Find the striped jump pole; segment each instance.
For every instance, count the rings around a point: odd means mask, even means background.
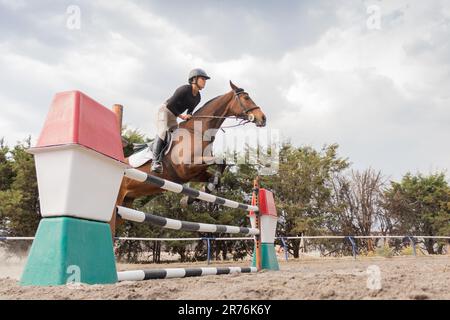
[[[117,206],[117,213],[122,219],[141,223],[145,222],[168,229],[202,232],[223,233],[228,233],[233,234],[237,233],[251,235],[257,235],[260,233],[259,229],[255,228],[210,224],[193,222],[171,219],[151,214],[120,206]]]
[[[215,275],[221,275],[237,273],[257,273],[257,267],[222,267],[218,268],[212,267],[205,267],[203,268],[180,268],[158,269],[150,269],[126,271],[118,272],[118,281],[138,281],[154,279],[159,279],[178,278],[202,276]]]
[[[232,208],[241,209],[243,210],[256,212],[259,211],[258,206],[245,204],[230,200],[210,194],[176,183],[151,175],[145,173],[139,170],[131,168],[132,169],[126,169],[124,175],[128,178],[141,182],[157,186],[165,190],[177,193],[181,193],[190,196],[190,197],[217,204]]]
[[[22,240],[34,240],[34,237],[0,237],[0,241]]]

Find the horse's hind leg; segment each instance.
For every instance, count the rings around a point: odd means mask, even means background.
[[[112,236],[114,237],[116,233],[116,227],[122,224],[123,223],[123,219],[122,219],[117,215],[116,210],[117,206],[121,206],[130,207],[134,199],[127,197],[128,190],[122,184],[115,204],[110,222],[109,221]]]

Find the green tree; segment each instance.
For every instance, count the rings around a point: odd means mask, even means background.
[[[123,149],[125,157],[126,157],[130,156],[133,152],[133,144],[136,143],[146,143],[150,141],[148,138],[146,138],[144,134],[140,133],[138,129],[128,129],[125,125],[122,129],[122,135],[123,139],[127,142]]]
[[[332,213],[336,208],[332,207],[330,200],[333,192],[332,183],[333,176],[340,173],[349,166],[347,159],[340,158],[337,154],[338,144],[324,146],[319,152],[308,146],[297,148],[286,142],[280,150],[279,172],[275,175],[262,178],[261,184],[276,191],[275,195],[277,207],[280,216],[277,234],[281,236],[296,235],[324,235],[329,233],[329,219],[333,219]],[[295,257],[299,256],[300,245],[298,241],[289,241],[289,249]]]
[[[0,141],[0,191],[2,191],[6,190],[10,188],[12,181],[13,183],[14,174],[12,166],[12,162],[10,159],[11,156],[9,147],[7,145],[6,146],[3,138],[1,138]]]
[[[409,173],[402,178],[401,182],[391,182],[391,186],[386,192],[386,201],[385,205],[388,210],[394,222],[395,231],[401,234],[414,235],[439,236],[448,236],[450,232],[450,189],[443,173],[438,173],[425,176],[421,174],[413,175]],[[441,253],[444,243],[433,239],[426,239],[425,243],[428,253],[432,254],[437,253]],[[438,242],[438,247],[436,252],[434,245]]]
[[[9,236],[34,236],[40,219],[40,211],[36,175],[33,156],[25,151],[30,147],[30,137],[23,142],[17,144],[13,149],[9,151],[9,155],[5,158],[5,152],[9,149],[3,145],[0,158],[0,170],[7,174],[2,179],[2,186],[0,189],[0,229]]]

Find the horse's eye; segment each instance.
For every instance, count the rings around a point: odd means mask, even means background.
[[[245,96],[244,99],[246,100],[250,100],[250,97],[249,96]]]

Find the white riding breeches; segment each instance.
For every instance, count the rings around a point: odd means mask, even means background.
[[[156,125],[157,131],[157,134],[161,140],[165,140],[168,129],[178,124],[177,120],[177,116],[174,115],[167,107],[165,103],[158,109]]]

